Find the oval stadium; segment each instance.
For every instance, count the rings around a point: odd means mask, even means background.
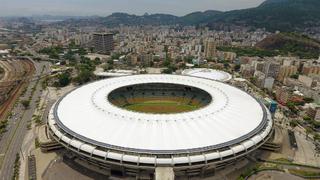
[[[176,177],[212,175],[218,170],[234,164],[259,148],[270,138],[273,127],[273,123],[270,113],[264,105],[246,92],[227,84],[209,79],[176,75],[135,75],[102,80],[79,87],[67,94],[54,104],[48,116],[48,125],[51,136],[77,158],[111,175],[143,177],[152,177],[157,168],[161,167],[170,168]]]

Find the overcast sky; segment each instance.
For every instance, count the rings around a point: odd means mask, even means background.
[[[33,15],[41,15],[45,14],[54,15],[100,15],[104,16],[109,15],[114,12],[123,12],[140,15],[146,13],[167,13],[175,15],[184,15],[194,11],[215,10],[223,10],[221,11],[247,8],[256,6],[265,0],[0,0],[0,16],[10,16]]]

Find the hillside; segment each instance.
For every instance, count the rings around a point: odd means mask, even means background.
[[[320,26],[320,0],[267,0],[259,6],[255,8],[246,9],[242,10],[238,10],[226,12],[214,18],[209,23],[212,28],[217,28],[223,26],[233,25],[244,26],[249,26],[257,28],[265,28],[270,31],[280,30],[281,31],[289,31],[303,29],[309,27]]]
[[[280,54],[285,55],[290,54],[301,57],[302,58],[318,58],[320,54],[320,42],[316,40],[309,38],[309,37],[294,33],[280,33],[268,37],[263,40],[256,45],[256,48],[264,50],[273,51],[277,52]]]
[[[182,24],[187,25],[196,25],[205,23],[205,24],[209,22],[214,17],[219,15],[223,13],[224,12],[219,11],[209,10],[208,11],[202,12],[197,12],[191,13],[179,18],[179,22]]]
[[[179,18],[176,16],[171,15],[167,14],[156,14],[148,15],[148,14],[140,16],[124,13],[114,13],[109,16],[105,17],[90,17],[79,19],[81,20],[75,19],[69,19],[60,23],[76,26],[87,26],[87,25],[91,26],[96,25],[109,26],[113,27],[114,26],[119,26],[120,24],[127,25],[169,25],[178,23]]]
[[[320,0],[267,0],[260,5],[259,7],[253,8],[223,12],[211,10],[203,12],[196,12],[180,17],[167,14],[156,14],[148,15],[148,14],[140,16],[123,13],[115,13],[106,17],[90,17],[79,20],[80,19],[72,19],[62,22],[71,25],[77,26],[86,25],[92,25],[115,26],[122,24],[127,25],[174,25],[178,24],[183,25],[196,25],[203,24],[215,29],[225,29],[232,26],[239,26],[253,28],[265,28],[268,30],[273,32],[277,30],[290,32],[291,31],[297,31],[309,28],[315,28],[320,27]]]

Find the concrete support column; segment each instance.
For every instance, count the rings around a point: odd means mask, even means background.
[[[172,167],[157,167],[155,170],[155,180],[174,180],[174,172]]]

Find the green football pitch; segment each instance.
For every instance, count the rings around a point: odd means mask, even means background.
[[[199,106],[195,106],[174,101],[169,101],[156,100],[152,101],[147,101],[139,103],[132,104],[128,104],[123,107],[124,108],[132,111],[148,113],[164,114],[173,113],[178,113],[192,111],[199,108]]]

